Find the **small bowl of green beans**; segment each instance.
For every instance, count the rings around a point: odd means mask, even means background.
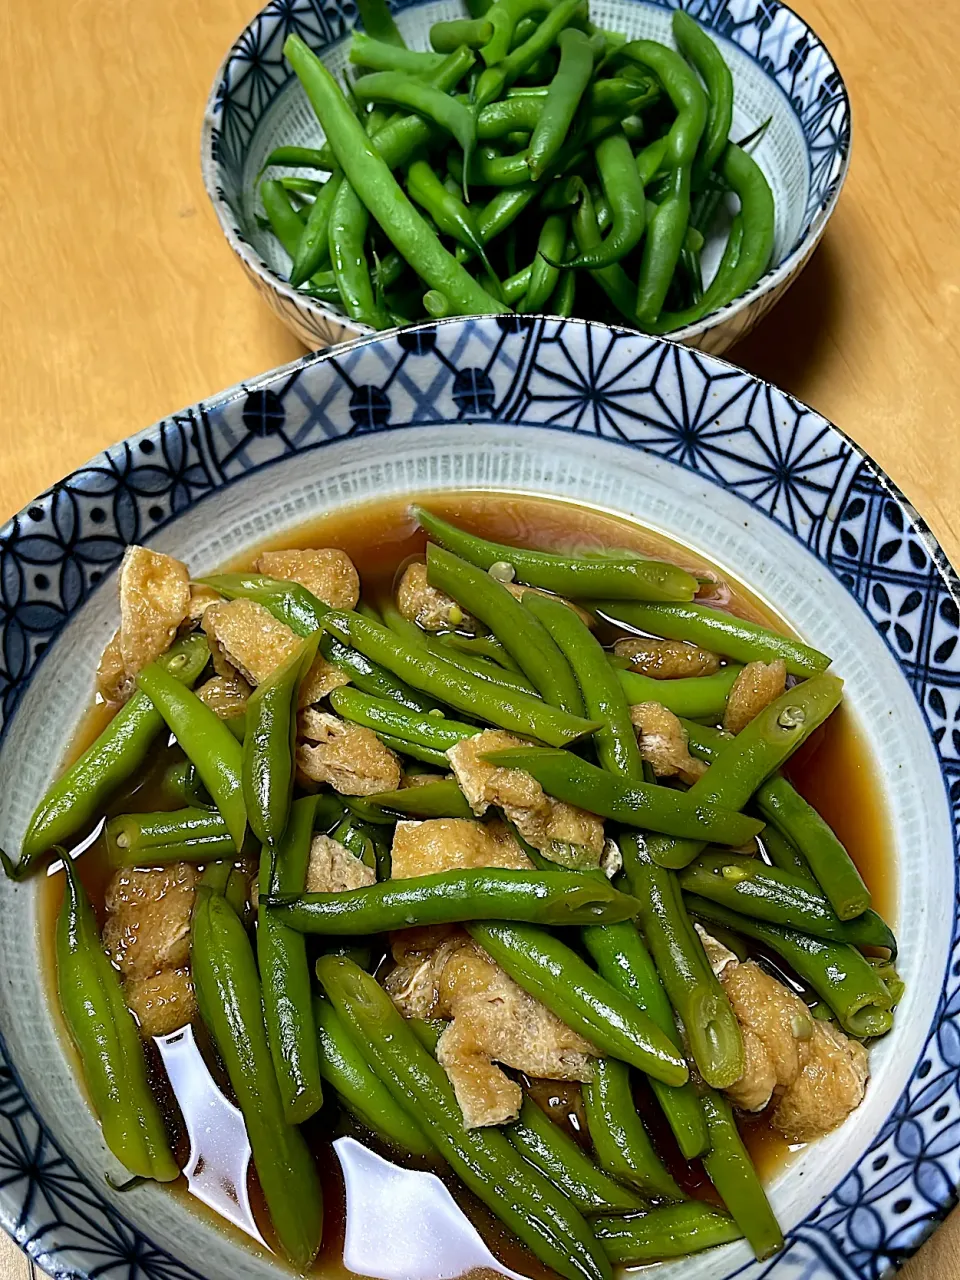
[[[434,318],[497,313],[569,315],[624,325],[720,354],[748,331],[796,278],[825,229],[849,166],[850,108],[842,78],[822,43],[800,18],[775,0],[748,14],[733,0],[693,13],[656,0],[612,0],[591,10],[586,0],[474,0],[405,5],[395,17],[384,0],[359,0],[359,24],[342,8],[309,6],[291,17],[270,3],[251,23],[228,54],[210,97],[201,148],[205,182],[225,234],[248,274],[284,322],[309,346],[318,347]]]

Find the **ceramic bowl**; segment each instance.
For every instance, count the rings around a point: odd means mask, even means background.
[[[682,0],[683,6],[717,39],[733,72],[735,91],[733,138],[744,138],[769,118],[769,127],[754,155],[769,179],[776,203],[775,245],[770,268],[750,291],[705,319],[671,335],[674,339],[718,355],[746,334],[785,291],[812,253],[836,204],[848,168],[851,132],[850,104],[842,77],[822,41],[799,16],[778,0]],[[312,350],[372,332],[288,285],[290,260],[271,234],[257,224],[262,211],[255,180],[269,151],[279,144],[318,146],[323,136],[313,112],[281,53],[287,34],[297,31],[338,77],[344,69],[356,10],[353,0],[270,0],[239,36],[217,74],[204,118],[201,153],[204,181],[224,234],[247,274],[281,320]],[[594,0],[590,13],[596,24],[631,36],[671,42],[670,22],[677,0]],[[465,15],[464,0],[391,0],[401,30],[411,48],[428,48],[428,28],[436,21]],[[719,261],[726,230],[707,244],[703,255],[707,278]],[[612,311],[610,322],[623,323]]]
[[[908,1256],[952,1204],[960,1172],[960,953],[957,948],[954,806],[960,797],[960,658],[956,577],[926,526],[883,473],[836,428],[789,396],[716,358],[623,330],[549,319],[506,317],[447,322],[403,331],[304,359],[174,415],[106,452],[37,499],[0,532],[0,844],[13,851],[90,697],[97,657],[116,624],[116,567],[126,543],[142,542],[185,559],[198,575],[281,530],[333,509],[375,496],[464,487],[555,495],[625,514],[695,547],[761,595],[808,641],[833,655],[854,715],[875,763],[901,868],[894,896],[906,993],[892,1033],[874,1046],[866,1101],[841,1128],[775,1174],[770,1191],[788,1241],[780,1257],[759,1266],[741,1243],[662,1269],[662,1279],[874,1280]],[[254,1280],[282,1273],[158,1186],[113,1193],[103,1173],[121,1174],[106,1152],[54,1019],[39,950],[37,882],[0,885],[0,1221],[54,1276],[116,1280]],[[380,1197],[377,1213],[348,1219],[349,1258],[355,1272],[388,1280],[427,1280],[457,1274],[432,1255],[465,1230],[465,1219],[405,1186]],[[350,1172],[357,1152],[340,1153]]]

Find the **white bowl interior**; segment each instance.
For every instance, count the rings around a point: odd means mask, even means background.
[[[607,440],[483,423],[482,440],[467,422],[334,440],[319,450],[275,463],[197,503],[159,533],[152,545],[186,559],[196,573],[207,571],[270,535],[337,507],[393,493],[469,487],[533,492],[586,502],[634,517],[701,551],[755,590],[815,645],[831,653],[875,762],[897,850],[909,863],[910,876],[899,876],[896,912],[906,993],[893,1032],[871,1050],[872,1078],[864,1104],[838,1132],[807,1149],[798,1160],[778,1173],[770,1190],[775,1208],[787,1228],[806,1217],[870,1145],[911,1075],[939,997],[951,931],[953,870],[952,834],[941,774],[921,713],[891,654],[859,606],[810,554],[769,519],[685,469]],[[4,993],[0,1005],[0,1031],[25,1088],[72,1160],[94,1185],[101,1184],[104,1169],[120,1172],[105,1152],[95,1120],[83,1100],[71,1059],[59,1038],[41,965],[35,884],[0,883],[0,953],[4,958]],[[87,602],[52,646],[18,708],[0,751],[0,794],[5,795],[0,844],[15,849],[28,819],[91,695],[92,675],[100,650],[117,623],[112,578]],[[211,1229],[206,1219],[158,1188],[144,1187],[120,1196],[107,1193],[122,1213],[159,1245],[200,1269],[207,1280],[240,1280],[277,1274],[268,1258]],[[762,1273],[742,1244],[663,1268],[662,1276],[699,1280]],[[223,410],[226,419],[243,411],[239,401]],[[411,1212],[408,1230],[427,1229]]]
[[[733,73],[735,92],[732,138],[744,138],[769,119],[770,125],[752,154],[769,180],[775,201],[776,223],[772,266],[781,262],[795,249],[802,227],[810,189],[810,172],[807,145],[795,112],[783,91],[752,57],[734,43],[713,33]],[[259,226],[256,215],[264,213],[255,181],[269,152],[279,145],[318,146],[323,143],[323,132],[298,82],[293,81],[263,114],[246,153],[238,207],[233,207],[243,233],[268,266],[285,281],[292,262],[274,236]],[[603,28],[623,32],[631,39],[652,38],[672,45],[670,12],[659,6],[636,0],[593,0],[590,19]],[[462,0],[434,0],[399,12],[396,20],[410,48],[429,49],[429,27],[435,22],[468,15]],[[704,250],[705,283],[713,277],[726,240],[727,227],[721,217],[710,234]],[[322,51],[323,62],[339,81],[348,68],[349,36]],[[272,177],[305,171],[277,167],[269,170]]]

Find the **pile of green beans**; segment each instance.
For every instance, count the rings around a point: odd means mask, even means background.
[[[701,601],[699,579],[681,567],[618,548],[577,555],[491,542],[415,505],[411,513],[426,535],[426,583],[461,629],[427,632],[404,593],[333,609],[300,584],[240,571],[205,579],[222,598],[260,604],[295,635],[229,727],[193,690],[212,660],[206,637],[188,634],[139,672],[132,698],[43,798],[6,873],[19,879],[55,853],[67,868],[56,948],[59,999],[108,1148],[136,1176],[170,1182],[179,1172],[122,978],[108,958],[78,868],[61,847],[103,824],[96,846],[108,871],[201,869],[190,929],[190,968],[199,1014],[241,1110],[279,1251],[304,1271],[323,1244],[322,1187],[307,1138],[341,1113],[405,1159],[451,1170],[549,1268],[570,1280],[610,1280],[612,1267],[672,1258],[744,1238],[760,1260],[782,1248],[782,1235],[724,1092],[741,1080],[748,1057],[735,1009],[710,965],[697,924],[744,958],[772,953],[821,1016],[862,1041],[888,1033],[903,992],[895,938],[838,835],[789,780],[790,758],[839,708],[843,686],[826,653]],[[591,1071],[584,1074],[582,1144],[554,1123],[522,1080],[519,1113],[501,1127],[467,1128],[444,1064],[445,1021],[404,1020],[379,978],[397,932],[438,927],[480,947],[519,988],[589,1043]],[[534,92],[496,98],[495,85],[523,79],[513,54],[542,30],[525,0],[502,0],[453,32],[435,29],[438,63],[404,49],[375,0],[362,0],[369,30],[354,56],[392,76],[396,52],[437,73],[455,36],[480,54],[477,90],[518,129],[527,118],[540,156]],[[346,768],[343,792],[307,779],[297,733],[303,685],[319,653],[350,680],[315,703],[396,778],[383,743],[402,764],[401,785],[367,794]],[[666,144],[673,201],[720,161],[727,123],[700,108],[689,81],[677,81]],[[629,670],[610,646],[626,634],[710,650],[709,675],[672,677]],[[784,662],[789,681],[734,737],[719,727],[748,662]],[[560,28],[561,69],[607,106],[622,91],[593,76],[595,36],[568,22]],[[659,1112],[684,1160],[699,1160],[724,1209],[695,1202],[660,1140]],[[433,820],[424,869],[402,865],[397,825]],[[682,749],[682,771],[666,780],[653,771],[671,729]],[[637,733],[637,703],[659,704],[666,729]],[[723,74],[689,31],[680,46],[700,55],[711,93]],[[483,865],[474,848],[501,849],[512,834],[517,846],[503,864]],[[353,888],[317,890],[315,875],[327,864]],[[624,55],[667,75],[661,55],[629,45]],[[602,259],[602,241],[588,269],[611,274],[624,268]],[[511,51],[514,31],[525,22],[530,34]],[[371,84],[369,101],[398,102]],[[438,106],[422,130],[440,128]]]
[[[632,41],[591,25],[585,0],[545,0],[533,8],[513,0],[482,1],[480,17],[438,22],[430,30],[431,51],[409,49],[383,0],[365,0],[364,31],[353,32],[346,94],[299,36],[289,36],[283,50],[316,115],[326,143],[319,147],[276,146],[260,172],[261,219],[291,260],[289,283],[359,323],[379,330],[428,318],[510,311],[609,319],[611,301],[625,321],[648,332],[666,333],[702,319],[750,289],[767,268],[773,251],[774,205],[768,182],[749,152],[731,140],[734,89],[731,73],[716,42],[680,8],[673,14],[674,47],[649,40]],[[711,279],[700,262],[707,236],[727,240]],[[740,203],[732,222],[723,207],[728,192]]]

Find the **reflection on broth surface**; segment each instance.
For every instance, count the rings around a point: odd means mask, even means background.
[[[363,1274],[390,1280],[432,1280],[457,1275],[514,1274],[540,1280],[557,1274],[533,1257],[439,1161],[403,1159],[336,1105],[333,1089],[325,1085],[325,1106],[302,1127],[319,1166],[325,1201],[324,1240],[313,1271],[332,1280]],[[176,1138],[176,1152],[185,1175],[176,1187],[209,1208],[226,1230],[238,1229],[254,1249],[274,1248],[275,1238],[252,1164],[241,1113],[206,1031],[196,1024],[158,1039],[148,1064]],[[702,555],[607,512],[525,495],[461,492],[418,497],[430,511],[475,534],[509,545],[584,554],[616,547],[679,564],[702,580],[702,601],[789,635],[789,628],[765,604]],[[791,759],[785,771],[793,785],[835,829],[872,891],[874,909],[886,915],[894,904],[894,870],[884,810],[869,754],[848,708],[841,707]],[[360,574],[363,600],[377,603],[393,594],[400,571],[424,553],[426,538],[409,513],[409,496],[342,510],[292,530],[240,558],[229,569],[252,569],[261,551],[334,547],[348,553]],[[699,1160],[685,1162],[646,1079],[636,1075],[635,1101],[660,1156],[686,1195],[721,1204]],[[105,817],[178,808],[160,784],[170,765],[185,758],[173,738],[159,740],[145,769],[109,800]],[[573,1080],[522,1080],[530,1095],[584,1150],[590,1149],[580,1085]],[[769,1126],[769,1111],[740,1119],[741,1134],[759,1171],[767,1180],[797,1146]],[[102,926],[108,882],[113,873],[102,829],[91,833],[78,868]],[[54,919],[62,895],[62,876],[48,877],[41,905],[52,975]],[[74,743],[73,756],[93,740],[108,721],[111,708],[94,706]],[[379,977],[391,968],[387,941],[375,941],[372,962]],[[752,949],[770,970],[791,977],[776,958],[762,947]],[[320,938],[307,936],[310,959],[328,948]],[[597,633],[605,645],[623,634],[604,624]],[[451,1194],[480,1234],[452,1210]]]

